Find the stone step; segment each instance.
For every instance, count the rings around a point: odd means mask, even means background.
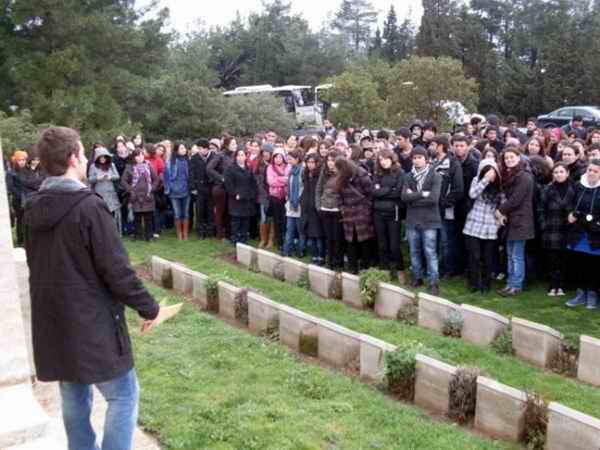
[[[59,442],[58,440],[50,438],[42,438],[19,445],[7,448],[7,450],[65,450],[66,446],[66,442]]]
[[[21,384],[0,389],[0,449],[8,448],[28,442],[40,438],[44,436],[50,419],[33,396],[32,387],[28,384]]]

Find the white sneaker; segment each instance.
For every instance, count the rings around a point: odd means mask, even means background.
[[[496,279],[497,281],[501,281],[505,279],[505,274],[503,273],[501,273],[497,275]]]
[[[561,290],[560,288],[558,289],[556,289],[556,296],[565,296],[565,293],[562,288]]]
[[[156,239],[157,239],[161,236],[159,234],[155,234],[152,236]]]
[[[555,289],[550,289],[548,293],[546,294],[551,297],[555,297],[557,294],[557,290]]]

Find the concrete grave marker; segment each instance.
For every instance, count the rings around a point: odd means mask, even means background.
[[[279,305],[276,303],[260,295],[253,292],[247,292],[249,327],[251,331],[263,334],[272,331],[276,325],[278,329],[279,315]]]
[[[157,256],[152,256],[151,262],[152,268],[152,278],[154,282],[163,287],[167,289],[173,288],[173,282],[171,266],[171,262]]]
[[[384,377],[385,363],[385,353],[395,351],[397,347],[393,345],[367,335],[360,335],[360,374],[362,378],[374,380],[379,380]]]
[[[236,247],[236,258],[239,263],[248,269],[253,269],[257,268],[257,264],[258,256],[255,248],[251,246],[237,242]]]
[[[433,330],[439,333],[443,333],[444,323],[449,314],[453,310],[458,310],[459,306],[447,300],[424,293],[418,293],[419,307],[418,322],[419,326]]]
[[[482,346],[489,345],[509,327],[510,320],[494,312],[469,305],[463,304],[461,307],[461,311],[464,321],[461,336],[465,341]]]
[[[414,400],[416,405],[432,411],[448,415],[450,404],[449,385],[456,372],[456,367],[447,364],[421,354],[416,355],[417,362],[416,367],[415,394]]]
[[[336,367],[346,367],[355,361],[358,361],[360,356],[360,346],[361,338],[360,334],[323,319],[318,322],[319,350],[319,358],[328,363]]]
[[[526,402],[526,394],[523,392],[490,379],[480,376],[477,380],[477,394],[475,424],[475,428],[495,438],[517,441],[521,440],[524,430],[524,417]]]
[[[333,283],[336,283],[336,273],[331,270],[314,265],[309,265],[308,268],[309,283],[312,291],[323,298],[329,298],[330,290]]]
[[[285,305],[279,305],[279,332],[281,342],[296,351],[300,351],[300,338],[304,330],[305,330],[318,325],[319,319],[304,313],[303,312]]]
[[[347,273],[342,273],[342,301],[346,304],[353,307],[360,309],[364,308],[361,298],[360,284],[360,280],[359,276]]]
[[[512,318],[512,333],[513,347],[517,356],[538,366],[544,368],[548,366],[554,356],[558,353],[562,337],[559,332],[547,326],[518,318]]]
[[[292,284],[297,284],[300,279],[308,274],[308,265],[300,261],[296,260],[292,258],[287,257],[283,259],[284,269],[284,273],[285,281]]]
[[[400,287],[387,283],[380,283],[376,298],[374,310],[377,316],[394,320],[397,318],[399,310],[406,305],[415,302],[416,296],[414,293]]]
[[[600,449],[600,420],[564,406],[558,403],[552,402],[549,406],[547,437],[545,450],[596,450]]]
[[[219,306],[219,315],[231,320],[240,320],[239,312],[240,304],[246,299],[246,290],[235,286],[223,281],[219,281],[218,284]]]
[[[588,336],[581,336],[580,341],[580,349],[578,365],[578,371],[577,378],[592,385],[600,387],[600,339],[593,338]]]
[[[192,279],[193,271],[183,265],[176,263],[172,263],[171,267],[173,279],[173,288],[177,294],[182,295],[192,295],[193,291],[193,283]]]

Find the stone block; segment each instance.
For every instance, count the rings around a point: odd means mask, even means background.
[[[279,305],[279,327],[280,341],[295,351],[300,351],[300,338],[303,332],[312,327],[316,326],[320,322],[318,318],[311,316],[293,308],[291,308],[285,305]]]
[[[309,265],[308,268],[309,283],[312,291],[323,298],[329,298],[331,291],[335,286],[336,280],[336,272],[331,270],[314,265]]]
[[[380,380],[384,377],[385,353],[388,352],[392,352],[396,350],[396,346],[367,335],[360,335],[360,374],[362,378],[373,380]]]
[[[300,279],[308,274],[308,265],[300,261],[296,260],[292,258],[284,258],[284,276],[286,281],[292,284],[296,285]]]
[[[543,368],[548,367],[549,363],[559,350],[562,337],[559,332],[547,326],[518,318],[512,318],[512,333],[513,347],[517,356],[535,365]]]
[[[279,328],[279,305],[276,303],[260,295],[253,292],[247,292],[249,329],[254,332],[263,334],[269,332],[275,327]]]
[[[396,319],[399,311],[402,307],[410,303],[414,303],[416,298],[414,293],[400,287],[387,283],[380,283],[376,297],[374,310],[376,315],[383,318]]]
[[[152,256],[151,264],[152,266],[152,278],[154,282],[167,289],[173,289],[173,284],[171,266],[171,262],[157,256]]]
[[[360,280],[359,276],[347,273],[342,273],[342,301],[346,304],[353,307],[360,309],[364,308],[361,298],[360,291]]]
[[[419,302],[418,325],[422,327],[430,329],[437,332],[442,333],[445,321],[451,311],[461,308],[457,305],[447,300],[424,293],[418,293]]]
[[[219,281],[218,284],[219,306],[219,315],[230,320],[240,320],[240,304],[245,301],[246,295],[246,290],[235,286],[223,281]]]
[[[34,397],[30,384],[20,384],[0,389],[0,449],[4,449],[22,444],[42,437],[45,433],[49,422],[49,418]]]
[[[450,401],[449,387],[452,379],[456,373],[456,367],[447,364],[424,355],[418,354],[416,360],[415,398],[414,399],[416,405],[426,409],[432,411],[446,415],[449,411]]]
[[[236,256],[238,263],[245,267],[249,269],[256,267],[257,261],[257,255],[255,247],[240,243],[236,243]]]
[[[29,268],[27,262],[26,254],[24,248],[16,248],[13,251],[18,287],[22,319],[30,366],[33,374],[35,374],[35,366],[33,356],[31,317],[31,303],[29,281]]]
[[[176,263],[172,263],[171,266],[173,281],[173,288],[177,294],[182,295],[192,295],[193,291],[193,286],[192,279],[193,271],[186,267],[180,264]]]
[[[464,304],[460,306],[464,321],[461,336],[465,341],[482,346],[489,345],[500,335],[506,330],[510,323],[509,319],[494,312],[469,305]]]
[[[595,450],[600,449],[600,420],[564,406],[558,403],[552,402],[549,406],[547,437],[545,450]]]
[[[274,253],[258,249],[260,250],[256,250],[257,258],[258,270],[263,273],[269,276],[282,280],[284,279],[284,258]]]
[[[208,277],[202,273],[196,272],[192,272],[192,297],[197,304],[203,309],[205,310],[209,309],[208,304],[208,292],[207,287]]]
[[[323,320],[320,320],[318,324],[319,348],[318,354],[321,360],[336,367],[346,367],[355,362],[360,361],[360,349],[361,335],[355,332],[331,322]]]
[[[593,338],[588,336],[581,336],[580,341],[580,349],[578,365],[578,379],[596,386],[600,387],[600,339]]]
[[[522,438],[524,430],[524,417],[526,402],[526,394],[523,392],[490,379],[480,376],[477,380],[477,393],[475,423],[474,424],[475,428],[495,438],[514,441],[518,441]]]

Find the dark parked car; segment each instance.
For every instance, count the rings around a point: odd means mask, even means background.
[[[600,126],[600,107],[594,106],[572,106],[558,109],[548,114],[538,116],[537,121],[538,127],[543,127],[548,124],[552,123],[559,127],[561,127],[570,123],[574,116],[582,116],[584,128]]]

